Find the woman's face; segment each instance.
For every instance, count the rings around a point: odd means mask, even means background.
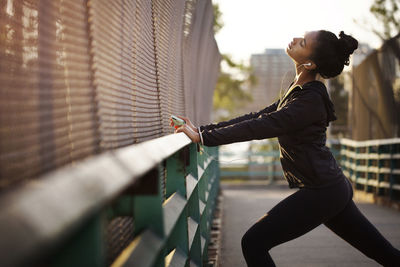
[[[318,33],[317,31],[313,31],[309,32],[306,32],[304,36],[304,37],[293,38],[292,42],[289,43],[287,48],[286,49],[286,53],[287,53],[289,57],[291,57],[294,62],[298,64],[302,64],[310,62],[309,58],[311,55],[313,51]]]

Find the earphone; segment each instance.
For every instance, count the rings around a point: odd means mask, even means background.
[[[296,67],[296,69],[300,68],[302,66],[312,66],[312,63],[310,62],[308,63],[302,64]]]

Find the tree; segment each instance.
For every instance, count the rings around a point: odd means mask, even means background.
[[[233,62],[231,58],[227,55],[222,55],[222,61],[227,64],[231,68],[238,70],[241,74],[242,78],[234,77],[234,75],[225,71],[221,71],[220,75],[217,82],[214,93],[213,104],[214,111],[217,112],[219,120],[225,120],[230,118],[235,115],[234,111],[249,102],[253,100],[252,96],[248,90],[245,90],[245,86],[254,85],[256,81],[255,76],[251,72],[251,68],[245,65]]]
[[[374,0],[374,2],[370,8],[370,12],[375,16],[380,23],[382,28],[381,30],[374,28],[371,30],[383,41],[384,45],[387,45],[392,50],[397,59],[400,65],[400,46],[398,41],[397,43],[397,39],[400,38],[400,12],[399,8],[400,4],[400,0]]]
[[[221,12],[218,4],[213,4],[213,8],[214,18],[213,24],[214,34],[215,34],[221,30],[223,28],[224,24],[222,20],[222,12]]]
[[[374,0],[374,2],[370,8],[370,12],[374,15],[381,24],[382,28],[382,31],[379,31],[373,28],[373,32],[383,41],[383,48],[386,46],[390,48],[397,59],[397,63],[398,63],[400,67],[400,45],[398,40],[400,39],[400,12],[399,8],[400,4],[400,0]],[[399,114],[400,110],[400,90],[399,81],[397,80],[392,84],[392,88],[393,92],[396,111],[396,114]],[[400,116],[397,116],[397,122],[400,126]],[[400,129],[399,127],[397,135],[400,135]]]
[[[217,114],[217,120],[225,120],[230,118],[235,115],[234,111],[238,108],[251,101],[252,101],[252,97],[249,91],[245,90],[245,87],[249,85],[254,85],[256,82],[255,76],[251,74],[251,68],[242,63],[235,62],[229,54],[222,54],[222,58],[221,65],[225,65],[231,72],[221,69],[219,77],[215,88],[213,102],[213,106],[214,110]],[[214,10],[214,34],[221,30],[223,26],[222,15],[218,4],[213,4]],[[235,71],[238,75],[231,73]]]
[[[378,21],[382,23],[383,28],[383,32],[374,29],[374,33],[378,36],[384,41],[390,39],[399,33],[400,26],[399,17],[399,9],[398,5],[400,4],[400,0],[375,0],[370,8],[370,12],[378,19]]]
[[[373,25],[365,21],[363,24],[367,26],[360,25],[371,31],[382,40],[383,44],[381,50],[384,51],[391,51],[397,61],[397,63],[400,67],[400,46],[399,42],[400,38],[400,12],[399,8],[400,4],[400,0],[374,0],[370,8],[371,14],[376,18],[377,22]],[[399,81],[397,79],[389,81],[384,80],[381,86],[383,88],[384,102],[387,103],[393,103],[394,107],[390,114],[394,114],[394,118],[388,119],[392,116],[384,116],[380,119],[387,121],[387,125],[397,123],[398,135],[400,135],[400,116],[396,115],[400,112],[400,93]],[[393,123],[389,121],[393,119]],[[380,71],[384,71],[382,68]]]

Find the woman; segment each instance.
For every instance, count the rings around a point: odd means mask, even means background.
[[[322,82],[315,80],[318,74],[325,78],[331,78],[340,74],[344,66],[349,64],[349,57],[358,46],[358,42],[352,37],[341,32],[338,39],[332,32],[322,30],[308,32],[301,38],[294,38],[285,50],[296,66],[296,77],[284,97],[257,113],[251,113],[228,121],[196,127],[185,117],[186,124],[176,129],[176,132],[183,132],[190,137],[193,142],[200,142],[207,146],[213,146],[256,139],[278,137],[281,154],[280,158],[285,178],[291,188],[300,188],[296,192],[280,202],[255,223],[242,237],[242,251],[248,266],[276,266],[268,252],[273,247],[303,235],[323,223],[331,230],[367,256],[384,266],[400,266],[400,251],[394,248],[361,213],[352,200],[353,193],[351,185],[325,144],[326,140],[326,128],[330,122],[336,119],[333,105],[329,98],[326,88]]]

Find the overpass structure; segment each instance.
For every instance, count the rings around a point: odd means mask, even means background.
[[[183,134],[173,134],[168,122],[171,114],[185,114],[197,124],[209,123],[214,85],[217,79],[220,57],[213,31],[213,8],[210,0],[29,0],[0,1],[0,266],[215,266],[219,261],[211,261],[209,250],[212,238],[212,224],[215,213],[220,185],[220,171],[218,159],[218,148],[203,147],[193,143]],[[383,202],[395,205],[399,198],[399,139],[359,143],[349,140],[342,140],[336,144],[338,159],[356,188]]]
[[[210,0],[32,0],[0,1],[0,204],[2,211],[0,218],[0,266],[205,266],[212,218],[219,183],[216,163],[208,159],[182,134],[174,135],[168,121],[171,114],[189,116],[197,124],[209,122],[214,86],[218,75],[220,56],[213,33],[213,8]],[[205,148],[208,154],[216,155],[218,150]]]

